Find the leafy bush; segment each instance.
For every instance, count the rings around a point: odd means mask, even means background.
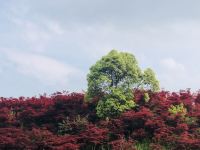
[[[69,134],[77,134],[84,130],[86,127],[88,123],[88,121],[86,117],[80,117],[80,115],[76,116],[73,120],[68,119],[70,118],[68,116],[67,119],[62,121],[62,122],[58,124],[58,134],[62,135]]]
[[[134,144],[134,142],[130,140],[128,140],[128,141],[123,138],[121,139],[120,139],[110,142],[110,143],[112,150],[136,150]]]
[[[116,150],[120,149],[130,150],[147,147],[151,150],[177,150],[181,149],[186,150],[195,150],[200,149],[200,130],[199,126],[200,122],[200,108],[199,95],[193,94],[187,91],[182,91],[179,93],[172,93],[164,91],[154,93],[149,91],[139,90],[133,91],[134,97],[134,102],[135,108],[122,111],[122,114],[117,116],[108,111],[109,115],[114,116],[107,119],[101,119],[96,114],[96,106],[102,97],[98,98],[98,97],[88,103],[84,103],[84,94],[78,93],[58,93],[51,96],[43,96],[36,98],[0,98],[0,149],[5,150],[24,150],[28,149],[35,150],[45,149],[50,150],[58,150],[62,149],[73,150]],[[122,91],[116,91],[111,98],[123,102],[124,97],[128,97],[127,93],[123,93]],[[144,93],[148,93],[150,99],[146,104],[144,100]],[[149,142],[145,143],[144,139]],[[105,117],[106,113],[103,112]],[[132,99],[133,97],[128,98]]]
[[[100,118],[113,117],[118,116],[123,112],[132,108],[135,107],[135,103],[132,95],[129,95],[123,92],[122,90],[118,89],[112,89],[110,94],[108,95],[103,96],[103,97],[98,103],[97,108],[96,106],[97,114]]]
[[[144,93],[144,100],[146,103],[149,102],[150,98],[148,93]]]
[[[178,105],[171,105],[169,109],[168,110],[170,113],[174,115],[180,114],[182,114],[180,115],[184,117],[187,113],[187,109],[185,108],[183,103],[182,103]]]

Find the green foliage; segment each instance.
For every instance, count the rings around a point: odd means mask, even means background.
[[[135,145],[136,150],[151,150],[150,147],[150,141],[145,139],[144,140],[140,142],[136,142]]]
[[[171,105],[169,109],[168,110],[170,113],[174,115],[180,114],[182,114],[180,115],[184,117],[187,113],[187,109],[185,108],[183,103],[182,103],[178,105]]]
[[[134,107],[135,107],[135,102],[133,100],[133,95],[129,95],[129,93],[124,93],[123,90],[118,89],[114,88],[110,91],[112,92],[108,95],[105,95],[98,103],[97,108],[96,106],[97,115],[102,118],[118,116],[119,115],[126,110],[130,109]]]
[[[148,93],[144,93],[144,100],[146,103],[149,102],[150,98]]]
[[[134,83],[138,83],[140,79],[141,73],[141,71],[134,56],[132,54],[121,52],[117,52],[116,50],[112,50],[108,55],[102,57],[102,59],[96,62],[97,63],[90,68],[90,72],[87,77],[88,83],[88,96],[91,97],[97,96],[103,94],[101,93],[108,94],[111,92],[111,88],[116,87],[114,88],[118,88],[120,87],[124,89],[129,89]]]
[[[149,143],[137,143],[135,147],[136,149],[137,150],[150,150],[149,145]]]
[[[185,123],[187,123],[189,125],[196,125],[198,120],[198,118],[196,117],[191,117],[187,116],[186,118],[185,116]]]
[[[98,104],[96,109],[98,117],[105,117],[116,116],[125,111],[134,107],[135,106],[132,90],[134,88],[138,88],[149,89],[153,91],[159,90],[159,82],[156,80],[154,72],[149,68],[143,72],[142,72],[134,55],[124,52],[119,52],[115,50],[111,50],[106,56],[104,56],[91,67],[88,75],[87,76],[88,84],[88,88],[87,92],[85,96],[85,100],[88,101],[96,96],[101,97],[101,99]]]
[[[80,115],[76,116],[73,120],[68,119],[70,118],[68,116],[67,119],[62,121],[62,123],[59,123],[58,126],[58,134],[62,135],[69,134],[74,134],[78,133],[83,130],[84,130],[86,126],[88,123],[88,121],[86,117],[80,117]]]
[[[196,128],[195,131],[199,136],[200,134],[200,128]]]
[[[159,81],[156,79],[155,74],[151,68],[147,68],[144,72],[141,81],[142,79],[142,86],[147,89],[154,91],[158,91],[160,89],[159,86]]]
[[[170,145],[168,149],[167,146],[160,145],[157,143],[158,144],[154,143],[151,143],[152,141],[145,139],[144,140],[140,142],[136,142],[135,145],[135,149],[138,150],[156,150],[154,149],[159,150],[157,149],[162,150],[171,150]]]
[[[142,88],[149,89],[153,91],[155,91],[159,90],[159,83],[155,76],[155,74],[152,69],[148,68],[143,73],[138,65],[138,63],[134,55],[124,52],[119,52],[115,50],[111,50],[106,56],[104,56],[91,67],[90,70],[89,74],[87,76],[88,84],[87,97],[90,98],[104,94],[108,94],[111,92],[111,88],[122,88],[125,90],[135,88]]]

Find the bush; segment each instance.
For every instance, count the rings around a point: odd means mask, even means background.
[[[147,91],[134,90],[134,105],[138,106],[127,110],[125,109],[121,115],[115,116],[117,113],[113,114],[107,110],[107,113],[112,117],[105,119],[101,119],[96,115],[95,108],[98,102],[99,97],[88,103],[84,103],[84,95],[79,93],[54,95],[50,96],[42,96],[38,98],[0,98],[0,150],[24,150],[28,149],[35,150],[40,150],[44,149],[49,150],[59,150],[63,149],[72,150],[106,150],[117,149],[133,150],[136,145],[141,148],[147,147],[144,140],[148,141],[148,146],[149,150],[154,150],[166,149],[175,150],[179,149],[188,150],[195,150],[200,149],[200,130],[199,126],[200,122],[200,112],[199,95],[192,94],[187,91],[179,93],[171,93],[164,91],[155,93],[148,91],[150,100],[146,103],[144,101],[144,93]],[[133,97],[122,91],[114,91],[112,97],[107,98],[112,98],[124,105],[123,100],[126,98],[131,100]],[[103,116],[108,116],[105,112]],[[101,99],[105,97],[100,97]]]
[[[178,105],[171,105],[169,109],[168,110],[171,114],[175,115],[180,114],[183,118],[187,113],[187,109],[185,108],[183,103],[182,103]]]
[[[58,126],[58,134],[62,135],[69,134],[77,134],[84,130],[86,127],[88,123],[88,121],[86,117],[82,117],[79,115],[77,116],[72,120],[71,121],[69,117],[67,117],[67,119],[62,121],[62,123],[59,123]]]
[[[148,93],[144,93],[144,100],[146,103],[149,102],[150,98]]]
[[[135,103],[131,94],[127,93],[125,94],[122,90],[118,89],[112,89],[111,93],[108,95],[103,96],[103,97],[98,103],[96,108],[97,114],[100,118],[113,117],[119,116],[119,115],[125,111],[135,107]]]

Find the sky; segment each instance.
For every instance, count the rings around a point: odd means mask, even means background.
[[[90,66],[113,49],[129,52],[135,55],[142,69],[149,67],[154,70],[159,81],[162,89],[170,91],[177,91],[189,88],[194,91],[200,90],[200,15],[200,0],[166,0],[168,1],[157,0],[75,0],[0,0],[0,97],[16,97],[23,96],[28,97],[46,93],[51,94],[57,91],[81,92],[87,90],[87,83],[86,76],[89,71]]]

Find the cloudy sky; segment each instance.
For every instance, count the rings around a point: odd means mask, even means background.
[[[8,97],[29,96],[33,96],[45,93],[50,94],[57,91],[67,90],[68,91],[80,91],[85,90],[87,86],[86,77],[90,66],[112,49],[130,52],[134,54],[142,68],[151,67],[156,73],[161,85],[165,90],[176,91],[183,89],[190,88],[194,91],[200,89],[200,15],[200,0],[169,0],[165,1],[157,0],[56,0],[0,0],[0,96]]]

